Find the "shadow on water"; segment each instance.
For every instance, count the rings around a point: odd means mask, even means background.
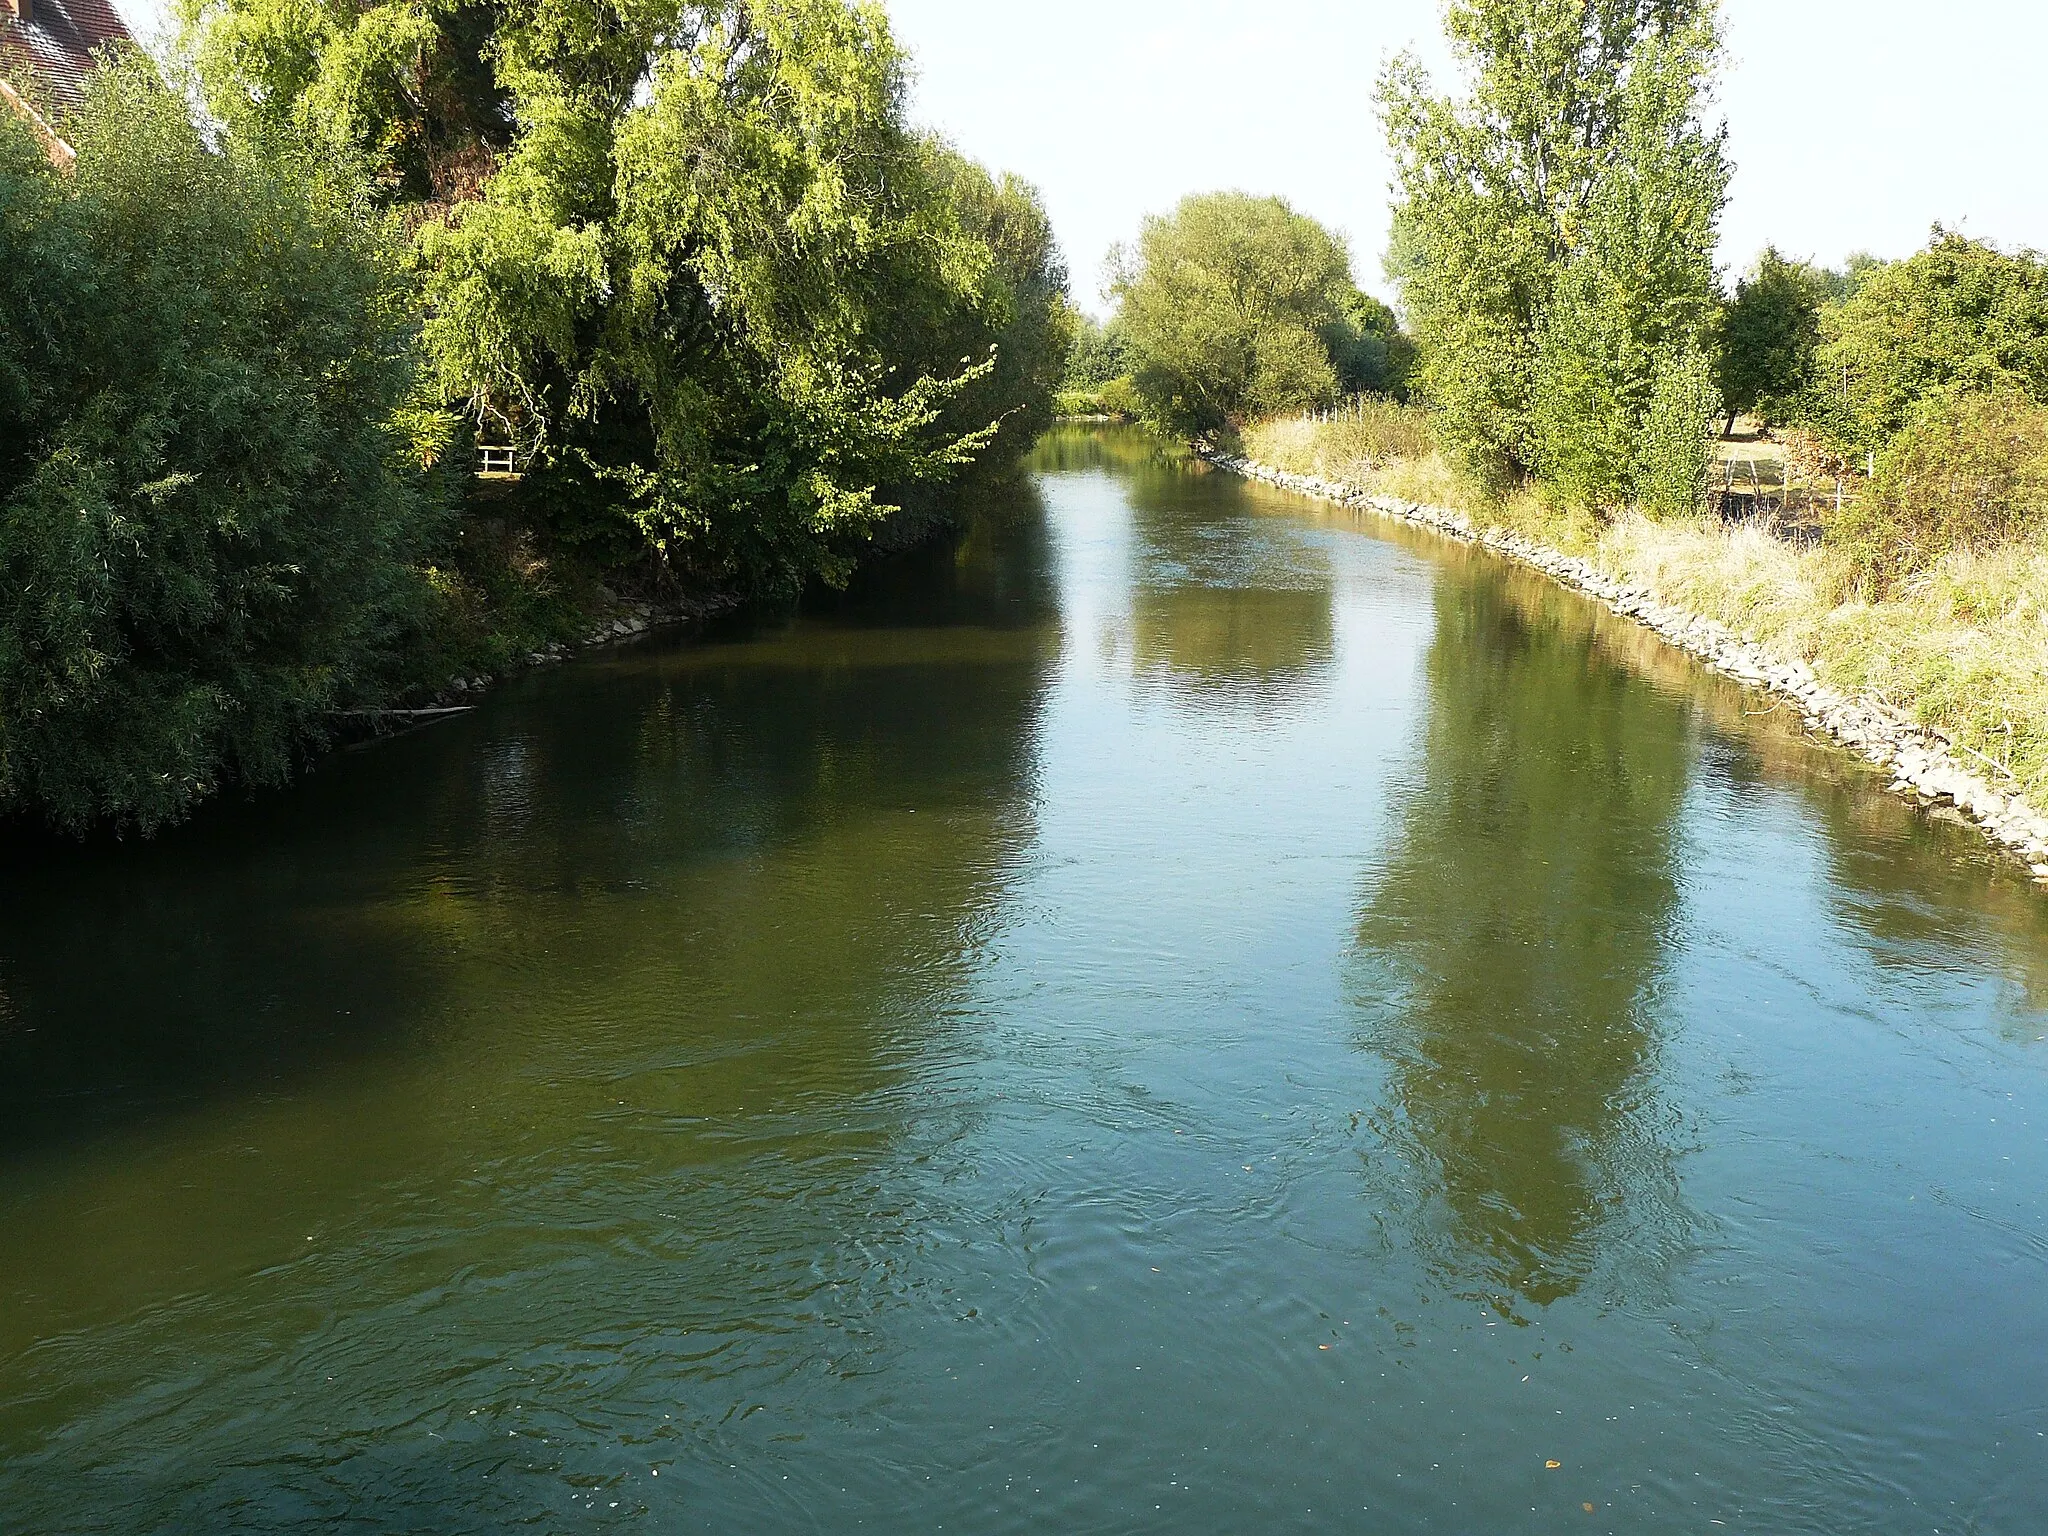
[[[1420,761],[1398,811],[1390,846],[1365,895],[1350,980],[1366,1046],[1390,1065],[1390,1097],[1372,1116],[1389,1202],[1415,1225],[1413,1243],[1452,1288],[1484,1296],[1510,1316],[1520,1303],[1543,1307],[1581,1291],[1601,1272],[1606,1252],[1663,1250],[1655,1231],[1678,1224],[1675,1163],[1656,1100],[1654,999],[1679,901],[1675,833],[1692,751],[1679,704],[1625,674],[1588,663],[1591,612],[1544,589],[1533,576],[1470,567],[1438,583]]]
[[[921,1217],[877,1176],[905,1121],[890,1108],[945,1039],[1034,823],[1039,720],[1060,640],[1041,510],[1031,498],[947,550],[924,550],[799,618],[644,646],[523,680],[461,723],[344,758],[285,795],[225,808],[160,843],[17,868],[0,915],[7,1035],[0,1042],[0,1148],[11,1176],[0,1207],[0,1500],[31,1529],[504,1529],[532,1518],[531,1491],[569,1475],[527,1447],[584,1436],[593,1374],[607,1414],[658,1428],[669,1448],[730,1440],[734,1419],[801,1365],[819,1392],[872,1366],[883,1316],[902,1307]],[[806,1423],[803,1395],[782,1394],[792,1428]]]
[[[701,638],[658,640],[511,684],[463,721],[333,758],[291,790],[218,806],[155,843],[80,848],[17,833],[0,852],[0,1157],[80,1138],[219,1099],[287,1092],[341,1065],[442,1048],[486,1016],[517,1017],[551,931],[604,909],[605,926],[575,958],[592,987],[688,947],[668,903],[717,871],[727,892],[698,926],[740,943],[749,891],[773,901],[773,871],[796,850],[851,844],[843,879],[843,932],[815,932],[814,961],[839,950],[851,992],[884,990],[891,969],[924,963],[901,945],[935,942],[930,932],[875,935],[865,914],[964,903],[1027,832],[1037,716],[1059,639],[1044,509],[1025,485],[959,539],[882,563],[792,621],[732,624]]]

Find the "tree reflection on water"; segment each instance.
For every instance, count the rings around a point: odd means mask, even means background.
[[[1677,703],[1618,670],[1589,663],[1590,613],[1519,575],[1498,573],[1440,582],[1419,771],[1399,810],[1389,857],[1368,884],[1351,981],[1370,1047],[1390,1063],[1389,1096],[1371,1122],[1385,1149],[1374,1161],[1395,1206],[1409,1205],[1419,1247],[1442,1277],[1459,1289],[1477,1285],[1508,1312],[1520,1301],[1542,1307],[1583,1290],[1602,1268],[1606,1250],[1653,1253],[1684,1226],[1675,1191],[1675,1154],[1659,1118],[1654,1071],[1658,1045],[1652,1002],[1678,906],[1673,829],[1687,786],[1689,746]]]
[[[1293,705],[1330,675],[1335,665],[1335,576],[1327,551],[1309,528],[1293,518],[1260,516],[1248,503],[1239,484],[1224,477],[1165,470],[1133,475],[1127,488],[1132,512],[1131,646],[1139,675],[1168,684],[1175,697],[1192,704]]]

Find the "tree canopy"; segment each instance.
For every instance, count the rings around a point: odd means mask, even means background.
[[[35,809],[69,829],[106,821],[148,830],[179,817],[225,778],[279,780],[340,707],[379,684],[427,600],[422,560],[443,525],[405,428],[413,395],[413,315],[396,280],[401,255],[377,230],[326,198],[304,164],[272,161],[236,143],[210,150],[177,98],[140,59],[99,73],[85,107],[66,126],[79,153],[74,175],[58,174],[12,113],[0,117],[0,809]]]
[[[1398,173],[1391,262],[1422,354],[1417,384],[1438,410],[1443,438],[1466,466],[1497,482],[1532,473],[1584,503],[1684,502],[1701,475],[1715,386],[1706,343],[1718,292],[1711,254],[1728,178],[1721,131],[1703,118],[1720,55],[1715,0],[1450,0],[1445,24],[1470,90],[1442,96],[1412,55],[1391,63],[1379,93]]]
[[[1912,421],[1921,401],[1943,392],[2012,393],[2048,403],[2048,260],[2031,251],[2010,252],[1938,227],[1928,248],[1907,260],[1866,267],[1845,300],[1823,312],[1810,405],[1812,420],[1845,450],[1877,451]]]
[[[1109,292],[1120,303],[1119,323],[1136,363],[1136,383],[1155,419],[1178,430],[1207,431],[1257,414],[1273,414],[1330,401],[1344,384],[1339,362],[1384,371],[1386,349],[1366,350],[1354,316],[1363,313],[1347,249],[1336,236],[1280,199],[1229,192],[1188,197],[1170,215],[1147,218],[1136,246],[1114,254]]]
[[[1790,260],[1770,246],[1739,284],[1721,318],[1719,341],[1719,384],[1728,416],[1757,414],[1774,423],[1791,418],[1812,378],[1820,337],[1820,314],[1829,297],[1829,276],[1802,262]]]
[[[301,0],[185,0],[188,29],[213,108],[234,133],[313,146],[411,227],[426,308],[425,350],[436,389],[520,452],[529,498],[558,537],[617,556],[648,550],[669,566],[760,589],[790,589],[817,572],[835,577],[907,490],[948,480],[997,440],[1016,441],[1047,416],[1067,345],[1063,271],[1035,193],[1013,181],[997,182],[906,126],[904,63],[879,6],[838,0],[394,0],[372,7],[308,5]]]

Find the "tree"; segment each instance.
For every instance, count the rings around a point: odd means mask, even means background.
[[[993,177],[981,166],[939,143],[927,148],[939,189],[965,233],[991,255],[971,304],[954,307],[942,334],[926,339],[922,352],[894,347],[935,373],[952,361],[994,350],[994,367],[951,404],[940,425],[964,437],[989,422],[999,423],[995,441],[978,462],[1005,469],[1017,462],[1053,423],[1055,398],[1066,376],[1080,323],[1068,300],[1068,272],[1038,190],[1014,176]]]
[[[1637,441],[1657,406],[1690,408],[1698,393],[1658,383],[1698,375],[1717,290],[1711,255],[1728,177],[1722,133],[1703,122],[1704,107],[1720,57],[1715,0],[1451,0],[1445,25],[1470,80],[1466,96],[1439,96],[1413,56],[1395,59],[1381,81],[1380,101],[1397,167],[1398,199],[1390,261],[1421,351],[1418,385],[1439,410],[1444,439],[1466,467],[1496,485],[1533,472],[1572,499],[1603,506],[1636,494]],[[1658,432],[1692,431],[1690,422],[1673,422]]]
[[[377,696],[428,595],[418,563],[442,523],[418,465],[425,445],[408,434],[415,325],[395,248],[376,224],[329,200],[303,163],[273,161],[239,140],[211,150],[147,62],[102,69],[67,129],[79,153],[74,176],[59,175],[11,114],[0,120],[0,809],[37,812],[73,831],[103,820],[148,831],[178,818],[225,778],[275,782],[330,728],[335,710]]]
[[[1769,246],[1738,286],[1720,321],[1718,381],[1731,433],[1737,415],[1758,414],[1771,423],[1787,420],[1812,379],[1820,337],[1820,315],[1829,295],[1828,278],[1806,263],[1790,260]]]
[[[1064,283],[1036,197],[1017,184],[997,185],[906,128],[903,61],[878,6],[842,0],[647,0],[627,6],[575,0],[396,0],[376,7],[308,5],[299,0],[183,0],[211,104],[233,134],[311,145],[412,225],[427,303],[425,344],[438,389],[485,430],[513,441],[528,472],[524,497],[554,538],[615,562],[652,554],[665,571],[787,592],[818,573],[837,580],[907,491],[948,481],[994,443],[1012,446],[1050,407],[1041,382],[1064,343],[1051,293]]]
[[[1415,360],[1414,343],[1403,333],[1392,307],[1354,287],[1344,296],[1342,320],[1324,332],[1345,394],[1374,393],[1405,401]]]
[[[1137,247],[1114,254],[1109,294],[1119,303],[1119,322],[1137,362],[1136,382],[1153,418],[1174,430],[1208,431],[1258,415],[1274,414],[1331,401],[1341,388],[1330,339],[1347,325],[1347,303],[1355,294],[1348,253],[1337,237],[1278,198],[1220,193],[1188,197],[1171,215],[1146,219]]]
[[[1071,389],[1095,390],[1118,379],[1128,377],[1135,369],[1128,338],[1118,321],[1103,322],[1084,316],[1079,321],[1066,382]]]
[[[1928,249],[1906,260],[1867,271],[1849,298],[1825,311],[1808,414],[1839,449],[1856,453],[1877,452],[1909,424],[1922,401],[1940,392],[2011,392],[2048,403],[2048,261],[2033,251],[2008,252],[1937,227]]]

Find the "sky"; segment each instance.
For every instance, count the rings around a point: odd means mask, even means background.
[[[1412,47],[1450,83],[1434,0],[887,0],[898,36],[915,57],[914,115],[992,168],[1017,172],[1043,191],[1073,272],[1076,298],[1095,310],[1107,248],[1189,193],[1226,188],[1277,194],[1349,236],[1361,284],[1391,298],[1379,266],[1386,242],[1389,168],[1372,104],[1372,85],[1385,58]],[[2048,53],[2048,2],[2020,0],[1724,0],[1731,63],[1718,108],[1728,121],[1735,174],[1723,228],[1722,262],[1739,271],[1769,242],[1790,254],[1837,264],[1854,250],[1898,258],[1923,245],[1936,221],[2009,245],[2048,246],[2048,98],[2039,74]],[[131,19],[147,25],[162,0],[116,0]]]

